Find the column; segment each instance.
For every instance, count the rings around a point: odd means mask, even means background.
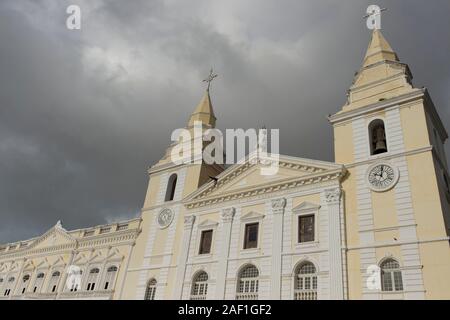
[[[341,300],[344,298],[343,291],[343,282],[342,259],[341,227],[340,218],[340,203],[341,189],[338,187],[325,190],[325,198],[328,210],[329,230],[329,262],[330,300]]]
[[[11,289],[11,293],[10,293],[9,297],[10,301],[16,293],[17,288],[21,282],[23,276],[23,272],[27,259],[25,258],[22,259],[22,264],[19,272],[16,277],[15,283]],[[3,280],[6,285],[9,277],[9,276]]]
[[[227,273],[229,250],[231,237],[231,233],[232,223],[235,213],[235,208],[231,207],[222,210],[221,216],[222,222],[222,235],[221,235],[223,239],[222,246],[218,260],[218,265],[216,285],[216,299],[221,300],[225,299],[225,286]]]
[[[184,219],[184,227],[183,240],[181,246],[181,250],[179,254],[177,266],[177,270],[175,286],[174,295],[174,299],[182,299],[182,293],[185,274],[186,266],[191,238],[193,225],[195,220],[195,216],[185,216]]]
[[[271,299],[276,300],[281,299],[281,275],[282,257],[281,255],[282,251],[283,219],[283,215],[285,210],[286,202],[286,198],[280,198],[278,199],[274,199],[271,203],[273,219],[273,232],[272,253],[271,276]]]

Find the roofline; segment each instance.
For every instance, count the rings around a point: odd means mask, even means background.
[[[282,159],[286,161],[300,161],[309,162],[314,161],[319,165],[330,166],[335,167],[327,170],[341,170],[345,171],[346,170],[344,165],[333,162],[304,158],[297,157],[278,154],[279,159]],[[246,156],[236,163],[230,166],[218,175],[215,177],[219,180],[225,177],[235,169],[251,160],[256,155],[256,151]],[[204,184],[199,188],[195,190],[182,199],[182,203],[186,204],[193,201],[193,196],[201,193],[208,188],[216,183],[218,183],[212,180],[209,182]]]
[[[140,220],[142,220],[141,216],[136,218],[134,218],[118,222],[100,225],[98,225],[90,227],[80,228],[72,230],[68,230],[64,229],[67,234],[71,235],[71,233],[74,233],[82,231],[111,226],[115,225],[120,224],[128,223]],[[46,233],[54,228],[54,226],[53,226],[43,233],[39,235],[32,238],[6,243],[0,243],[0,247],[9,247],[7,246],[22,244],[20,243],[32,242],[36,240]]]

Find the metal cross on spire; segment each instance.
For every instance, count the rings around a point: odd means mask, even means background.
[[[367,14],[362,18],[367,19],[366,22],[367,28],[372,29],[370,30],[377,29],[381,29],[381,12],[383,12],[387,10],[387,8],[380,8],[379,6],[375,5],[371,5],[367,8],[366,12]]]
[[[213,68],[211,68],[210,71],[210,73],[207,78],[203,80],[203,82],[207,82],[208,83],[207,88],[208,93],[210,88],[211,83],[218,75],[213,73]]]

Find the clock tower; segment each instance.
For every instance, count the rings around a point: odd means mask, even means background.
[[[334,129],[335,161],[346,166],[348,173],[343,183],[345,202],[345,236],[347,240],[346,257],[348,264],[349,299],[438,299],[443,297],[450,286],[449,277],[439,277],[450,270],[450,252],[448,236],[450,232],[450,196],[448,170],[444,148],[448,135],[426,89],[413,87],[412,76],[409,66],[402,62],[379,30],[375,28],[361,68],[355,75],[352,85],[348,91],[347,101],[340,111],[328,118]],[[383,281],[388,274],[393,276],[392,281]],[[381,278],[381,284],[373,280]]]
[[[191,115],[185,128],[192,138],[186,140],[184,135],[180,141],[171,144],[167,149],[162,159],[148,170],[149,180],[147,192],[141,214],[142,222],[142,231],[133,251],[128,270],[123,299],[144,299],[149,282],[155,286],[155,299],[172,299],[175,291],[173,279],[177,277],[176,267],[179,257],[179,249],[182,244],[182,237],[184,229],[189,222],[185,220],[182,199],[223,171],[223,166],[218,164],[207,164],[196,158],[195,149],[196,143],[204,147],[204,141],[194,141],[203,138],[194,136],[194,128],[199,126],[204,130],[215,127],[216,119],[213,110],[209,91],[210,83],[214,77],[211,70],[211,76],[207,79],[208,87],[200,102]],[[193,156],[191,161],[179,161],[179,159],[172,159],[172,152],[176,148],[185,150],[190,149]],[[182,149],[179,144],[183,144]]]

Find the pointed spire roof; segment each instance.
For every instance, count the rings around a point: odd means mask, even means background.
[[[355,74],[352,85],[347,93],[347,101],[342,110],[346,111],[389,99],[409,92],[413,90],[412,81],[412,75],[407,64],[401,62],[396,54],[379,29],[374,29],[364,59],[362,67]]]
[[[215,127],[216,118],[214,114],[210,96],[208,88],[204,94],[200,102],[195,109],[191,115],[189,119],[188,126],[189,127],[193,126],[195,121],[199,121],[208,126]]]
[[[379,62],[388,60],[389,61],[399,61],[398,57],[379,29],[374,29],[371,40],[368,47],[364,60],[363,67],[366,67],[372,64]]]

